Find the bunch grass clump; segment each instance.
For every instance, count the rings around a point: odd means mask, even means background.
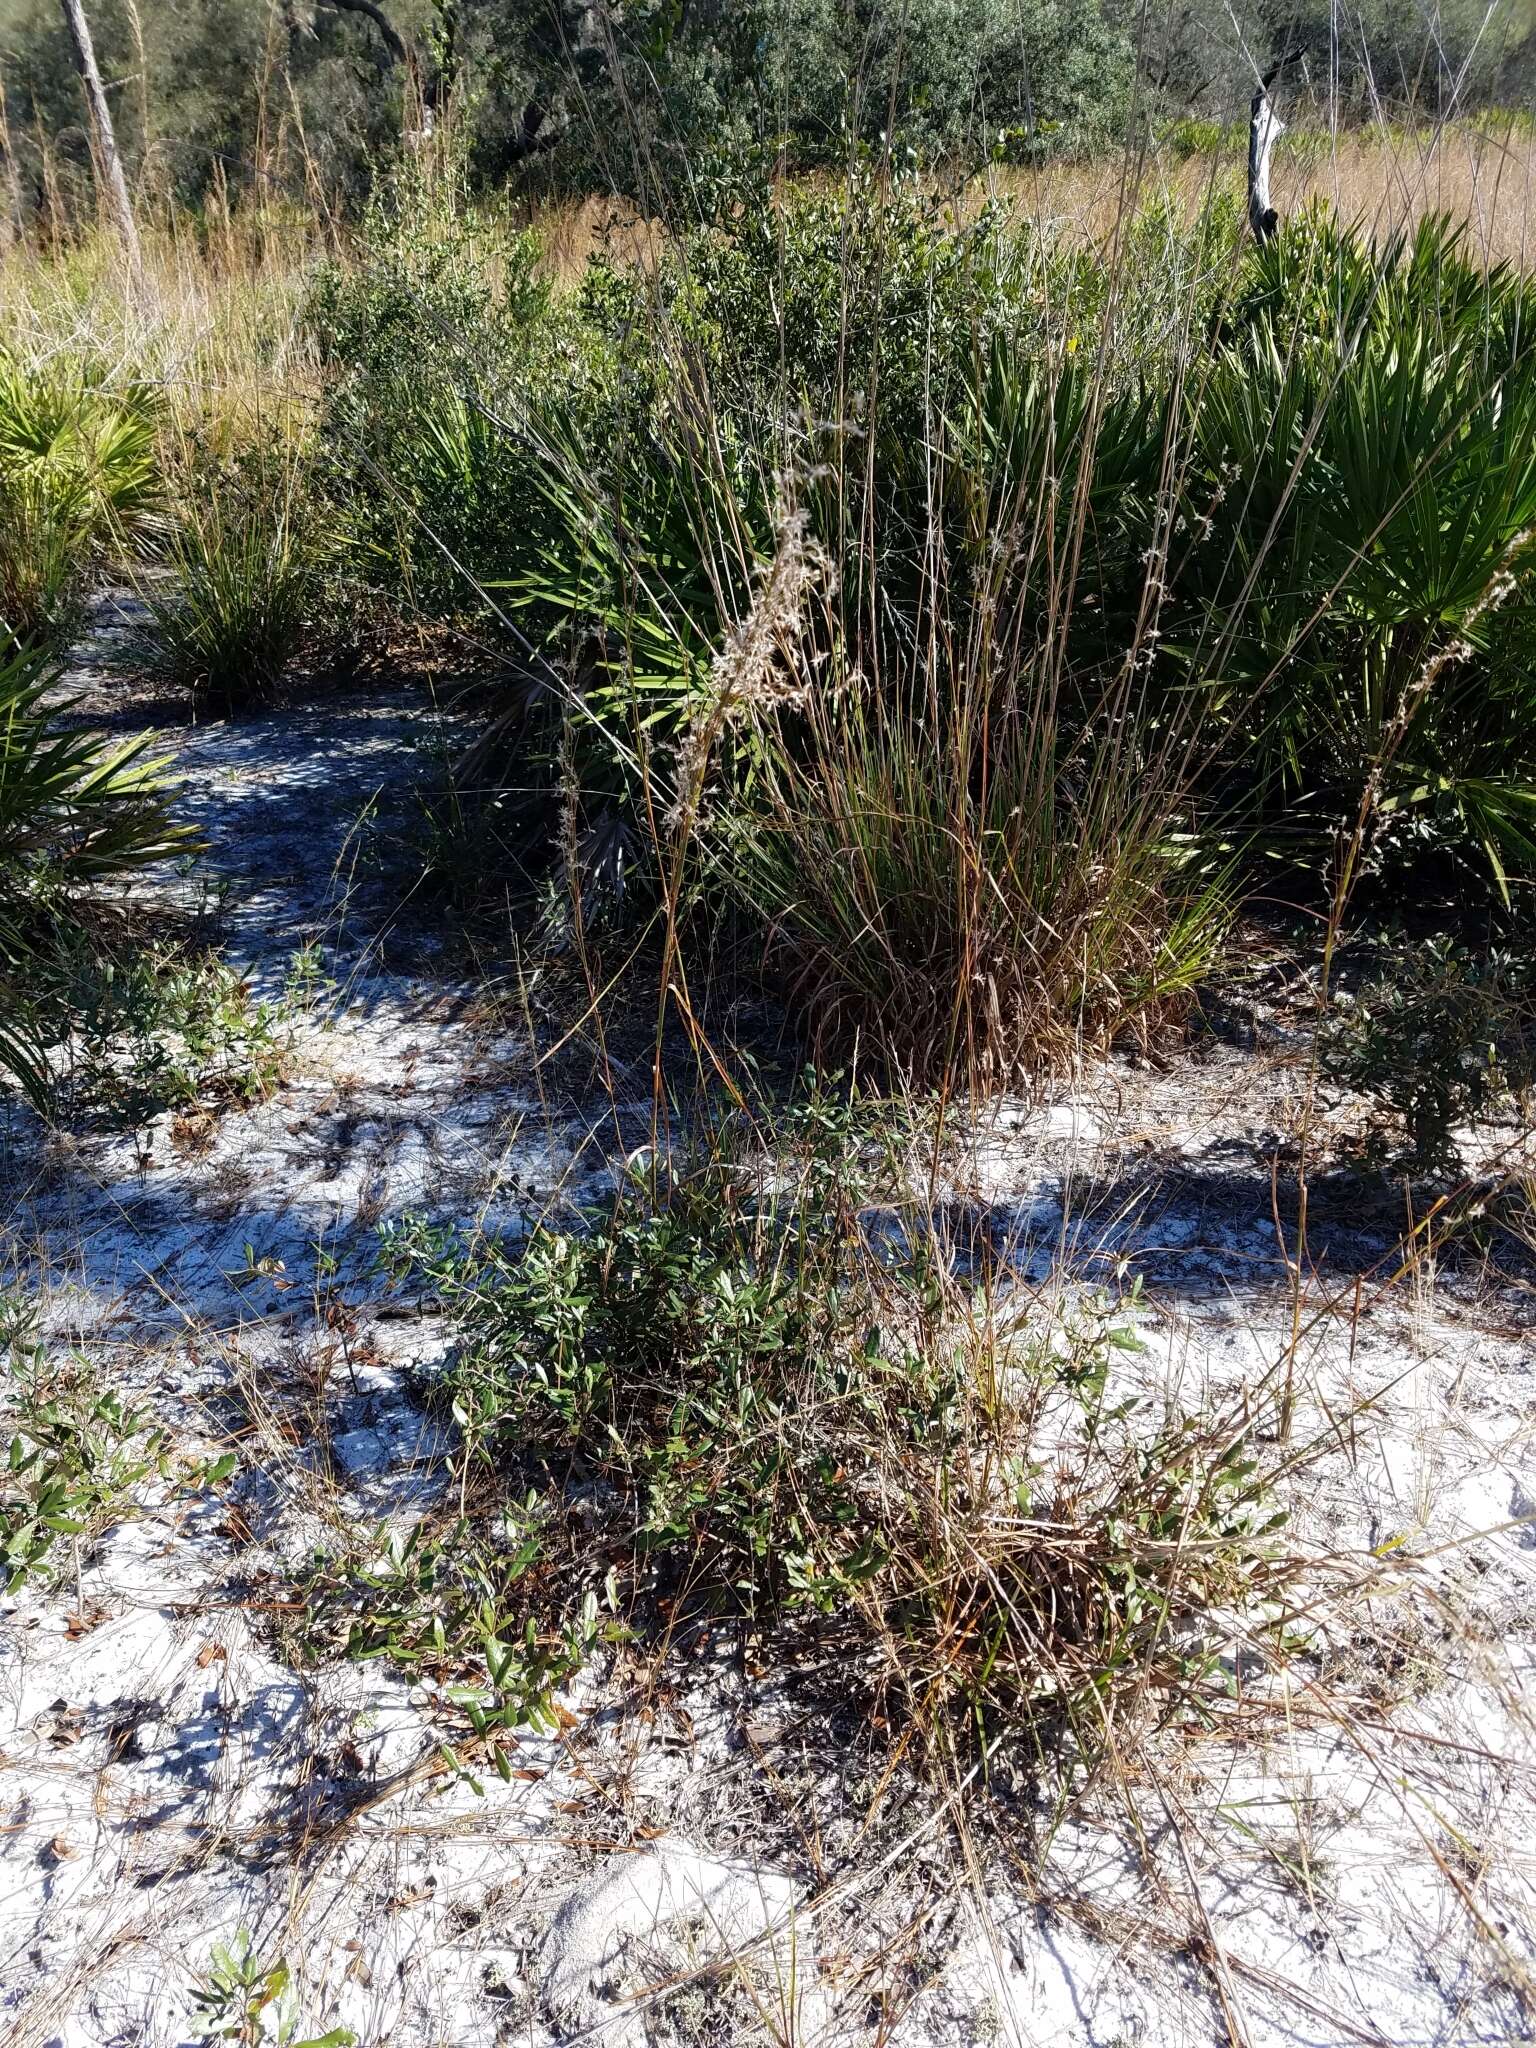
[[[1227,877],[1182,834],[1178,755],[1147,735],[1137,685],[1118,678],[1089,715],[1058,684],[1027,633],[1010,632],[1004,592],[930,589],[917,604],[911,632],[853,642],[840,616],[779,621],[773,662],[755,685],[720,679],[744,696],[740,752],[750,764],[700,834],[704,871],[752,917],[768,973],[787,990],[821,1054],[863,1061],[906,1087],[943,1087],[958,1078],[985,1089],[1016,1085],[1180,1006],[1210,968],[1231,916]],[[892,611],[903,594],[877,583],[874,601]]]
[[[1189,1003],[1248,889],[1279,870],[1338,909],[1363,873],[1408,875],[1449,856],[1506,899],[1536,861],[1526,618],[1536,561],[1536,367],[1528,281],[1510,267],[1475,262],[1461,230],[1435,219],[1377,242],[1316,209],[1246,250],[1217,203],[1192,222],[1143,209],[1102,255],[1064,249],[991,213],[956,225],[920,191],[855,183],[844,199],[785,190],[762,217],[720,218],[677,244],[652,279],[593,297],[622,368],[595,411],[530,398],[516,419],[475,412],[477,441],[502,435],[530,478],[532,515],[506,534],[504,571],[484,593],[522,638],[518,699],[465,760],[466,781],[507,785],[505,814],[540,809],[546,856],[590,929],[592,885],[626,874],[663,906],[671,962],[722,921],[818,1050],[917,1085],[1014,1085]]]
[[[774,755],[728,838],[734,890],[762,924],[765,965],[807,1018],[813,1044],[831,1058],[862,1058],[877,1072],[923,1089],[961,1077],[986,1090],[1029,1084],[1047,1071],[1180,1012],[1214,965],[1233,910],[1223,882],[1174,842],[1163,806],[1146,800],[1112,746],[1082,755],[1080,782],[1060,785],[1045,735],[957,722],[940,735],[881,705],[858,704],[818,724],[802,758]]]
[[[233,707],[270,698],[317,632],[325,557],[306,454],[283,439],[268,436],[227,462],[188,460],[183,466],[176,516],[152,574],[141,579],[139,594],[149,618],[133,639],[126,658],[133,667],[181,687],[208,703]]]

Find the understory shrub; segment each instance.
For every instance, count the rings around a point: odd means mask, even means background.
[[[352,259],[318,268],[302,315],[326,375],[318,432],[321,486],[345,517],[354,544],[339,567],[405,611],[433,617],[495,618],[481,600],[484,586],[505,573],[532,495],[522,448],[512,428],[534,394],[558,391],[569,406],[593,370],[592,335],[555,296],[542,270],[540,239],[494,206],[469,204],[460,166],[450,162],[400,174],[369,210]]]
[[[1336,845],[1335,891],[1445,853],[1477,863],[1498,893],[1536,866],[1536,759],[1527,650],[1536,558],[1536,309],[1522,275],[1470,262],[1458,231],[1437,220],[1377,245],[1309,213],[1243,259],[1214,303],[1205,258],[1175,264],[1171,356],[1136,314],[1126,355],[1117,303],[1147,283],[1145,249],[1106,276],[1095,355],[1054,321],[1051,271],[1034,273],[1046,308],[1033,326],[978,293],[957,355],[930,341],[922,431],[883,436],[878,396],[787,443],[772,485],[732,441],[732,383],[677,403],[684,445],[703,454],[686,489],[661,434],[655,487],[588,501],[583,557],[640,565],[607,619],[608,644],[638,680],[658,639],[674,645],[675,763],[653,711],[643,718],[645,784],[668,819],[689,803],[690,750],[706,732],[718,809],[736,821],[707,885],[755,914],[818,1036],[914,1014],[897,1063],[923,1073],[956,1061],[999,1079],[1082,1026],[1197,978],[1209,951],[1212,872],[1236,886],[1264,853],[1311,870]],[[786,494],[822,564],[818,630],[761,618]],[[757,697],[775,710],[722,722],[734,663],[757,635]],[[781,370],[780,417],[792,420],[799,358]],[[590,688],[581,709],[611,723]]]
[[[1530,1128],[1530,1107],[1536,1083],[1536,967],[1524,945],[1474,948],[1444,935],[1386,945],[1358,987],[1336,993],[1321,1034],[1321,1069],[1332,1082],[1366,1096],[1385,1123],[1371,1134],[1371,1151],[1378,1160],[1401,1156],[1417,1170],[1447,1172],[1462,1166],[1462,1140],[1501,1119],[1511,1136]]]
[[[1082,633],[1070,668],[1059,658],[1074,603],[1073,558],[1117,594],[1147,580],[1142,504],[1156,492],[1165,432],[1158,407],[1133,385],[1116,392],[1040,322],[1030,295],[1049,275],[985,218],[959,237],[923,196],[860,190],[848,201],[790,194],[765,226],[695,239],[667,313],[648,312],[668,377],[633,380],[622,432],[601,449],[547,419],[534,423],[542,515],[524,525],[526,567],[498,587],[521,616],[542,623],[536,708],[513,725],[524,789],[539,734],[562,794],[559,860],[590,927],[589,885],[641,871],[677,906],[727,907],[761,935],[760,956],[823,1050],[864,1051],[907,1079],[1008,1081],[1177,997],[1199,976],[1226,913],[1211,861],[1191,857],[1190,716],[1147,716],[1147,669],[1136,616],[1094,615],[1102,653]],[[775,290],[775,252],[793,267],[801,292]],[[490,766],[483,746],[466,765],[477,782]]]
[[[701,1150],[633,1166],[610,1206],[567,1228],[541,1223],[522,1244],[473,1240],[409,1219],[387,1235],[385,1259],[399,1280],[425,1288],[450,1314],[459,1347],[436,1392],[463,1431],[458,1499],[484,1505],[489,1480],[519,1533],[516,1570],[501,1573],[498,1644],[547,1644],[584,1615],[674,1642],[719,1618],[745,1618],[783,1666],[818,1665],[925,1739],[1019,1739],[1043,1752],[1054,1729],[1090,1752],[1171,1711],[1215,1711],[1233,1686],[1217,1637],[1279,1645],[1291,1567],[1275,1539],[1283,1518],[1259,1467],[1251,1418],[1176,1416],[1136,1392],[1134,1310],[1094,1297],[1028,1307],[994,1270],[958,1278],[921,1207],[892,1194],[887,1143],[849,1111],[815,1099],[768,1134],[728,1118]]]
[[[76,956],[82,932],[111,914],[103,889],[143,867],[187,848],[192,834],[171,818],[168,765],[151,754],[147,738],[121,747],[61,723],[57,667],[45,657],[13,645],[0,651],[0,1064],[40,1102],[48,1095],[45,1049],[64,1029],[50,995],[60,963]]]
[[[1478,852],[1497,884],[1536,857],[1530,824],[1536,793],[1527,672],[1490,672],[1489,651],[1505,608],[1527,608],[1536,544],[1536,305],[1525,277],[1503,265],[1485,271],[1466,257],[1462,231],[1439,219],[1376,247],[1321,214],[1305,214],[1250,257],[1228,336],[1211,363],[1190,422],[1188,474],[1165,547],[1161,674],[1205,693],[1213,709],[1211,779],[1237,817],[1310,859],[1337,832],[1368,825],[1378,864],[1436,845]]]
[[[1536,864],[1529,615],[1536,559],[1536,306],[1521,274],[1476,264],[1444,220],[1376,242],[1314,210],[1255,250],[1225,195],[1184,216],[1169,200],[1125,214],[1107,251],[1073,247],[1050,226],[940,201],[930,184],[857,166],[842,187],[722,183],[708,216],[655,241],[645,267],[595,263],[579,293],[552,294],[531,248],[441,195],[406,194],[376,217],[371,268],[322,288],[311,316],[329,337],[328,458],[352,499],[373,495],[369,545],[438,613],[464,606],[502,667],[499,701],[462,765],[451,813],[524,882],[566,892],[569,930],[589,932],[604,901],[660,905],[674,946],[719,927],[792,1003],[807,1040],[924,1079],[1013,1080],[1188,994],[1250,878],[1285,863],[1294,882],[1345,901],[1357,882],[1452,856],[1506,895]]]
[[[33,984],[35,1001],[68,1022],[69,1042],[56,1061],[58,1101],[73,1114],[102,1119],[120,1127],[140,1127],[164,1111],[248,1106],[270,1094],[284,1070],[291,1043],[291,1021],[281,1001],[257,996],[237,969],[217,956],[188,948],[89,945],[61,946],[59,957],[40,970]]]
[[[855,167],[842,183],[798,185],[751,179],[721,194],[714,217],[681,237],[672,265],[658,280],[654,307],[638,304],[634,313],[654,330],[683,375],[706,381],[712,408],[747,460],[769,461],[823,421],[847,421],[893,445],[922,433],[946,407],[956,379],[996,332],[1033,325],[1031,299],[1054,289],[1065,321],[1078,268],[1029,227],[1009,228],[1004,208],[987,204],[966,215],[918,180]]]
[[[48,1581],[61,1561],[55,1552],[66,1545],[78,1571],[81,1544],[97,1541],[113,1526],[147,1511],[146,1485],[153,1489],[155,1507],[227,1480],[236,1463],[232,1453],[199,1463],[174,1454],[168,1434],[145,1408],[125,1400],[82,1355],[61,1352],[39,1336],[35,1303],[17,1285],[0,1282],[0,1537],[0,1587],[13,1596],[27,1581]]]
[[[0,625],[18,639],[57,635],[67,626],[89,578],[107,553],[131,546],[155,512],[159,483],[155,454],[156,408],[148,389],[128,380],[112,380],[87,360],[68,354],[37,363],[8,352],[0,356]]]

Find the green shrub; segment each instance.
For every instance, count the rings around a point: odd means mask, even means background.
[[[705,394],[712,420],[742,461],[782,462],[786,450],[818,450],[818,424],[872,441],[877,481],[908,469],[919,450],[944,439],[950,415],[995,352],[1022,368],[1057,348],[1094,358],[1106,391],[1145,385],[1172,370],[1176,351],[1207,325],[1225,291],[1248,230],[1234,193],[1218,192],[1187,216],[1170,198],[1153,199],[1126,214],[1112,261],[1074,242],[1058,224],[1019,216],[1000,200],[970,207],[940,195],[926,179],[855,166],[839,184],[744,180],[726,188],[716,217],[681,238],[674,267],[664,270],[651,301],[631,305],[630,319],[650,328],[650,352],[682,372],[682,410]]]
[[[1172,847],[1187,794],[1139,717],[1141,669],[1125,671],[1167,423],[1156,401],[1109,383],[1064,331],[1092,300],[1080,272],[991,213],[957,231],[916,187],[856,179],[845,194],[790,190],[695,236],[653,293],[604,293],[592,316],[616,318],[623,404],[594,417],[535,406],[521,442],[534,490],[507,548],[520,564],[489,591],[526,625],[537,652],[531,706],[502,722],[525,811],[542,807],[545,842],[591,925],[593,883],[643,874],[682,897],[744,911],[769,937],[767,956],[823,1048],[862,1045],[908,1076],[1014,1077],[1188,989],[1222,920],[1216,899]],[[1127,619],[1096,612],[1099,646],[1067,677],[1038,653],[1074,606],[1059,566],[1079,547]],[[1216,210],[1188,237],[1168,218],[1143,222],[1135,260],[1151,269],[1177,247],[1191,293],[1205,290],[1230,226]],[[466,762],[465,782],[482,787],[499,773],[489,740]],[[1140,330],[1146,363],[1164,360],[1172,323]]]
[[[57,1355],[37,1336],[34,1310],[15,1287],[0,1285],[0,1428],[7,1432],[0,1472],[0,1585],[13,1594],[29,1579],[47,1579],[53,1567],[52,1554],[62,1538],[71,1540],[78,1567],[78,1541],[93,1540],[143,1509],[137,1499],[146,1480],[157,1479],[173,1496],[223,1482],[235,1467],[232,1455],[199,1466],[172,1456],[166,1431],[102,1382],[83,1357]]]
[[[958,225],[916,181],[854,172],[844,189],[741,186],[642,277],[600,267],[567,307],[530,299],[494,344],[485,264],[452,270],[469,334],[424,385],[364,300],[345,347],[382,374],[337,382],[397,478],[407,567],[428,556],[472,585],[510,658],[505,700],[462,766],[460,808],[530,883],[557,876],[587,929],[598,898],[642,877],[669,914],[729,912],[823,1047],[870,1047],[906,1074],[1010,1078],[1183,994],[1204,970],[1231,893],[1259,850],[1317,870],[1320,850],[1343,844],[1336,886],[1449,849],[1478,858],[1502,891],[1536,859],[1536,774],[1526,641],[1536,527],[1536,350],[1525,280],[1476,265],[1442,222],[1378,245],[1314,212],[1252,250],[1230,193],[1187,220],[1164,204],[1125,220],[1109,253],[1079,251],[990,211]],[[804,573],[787,608],[784,536],[794,530]]]
[[[553,1519],[553,1504],[531,1494],[523,1509],[508,1501],[494,1526],[484,1527],[463,1516],[439,1531],[419,1522],[407,1533],[382,1527],[348,1553],[318,1552],[295,1585],[303,1616],[279,1627],[279,1640],[294,1663],[307,1666],[336,1651],[355,1659],[387,1658],[397,1666],[454,1682],[441,1697],[462,1723],[462,1733],[509,1779],[510,1731],[529,1726],[555,1733],[562,1725],[556,1692],[579,1673],[600,1641],[624,1633],[614,1623],[599,1624],[596,1596],[584,1597],[574,1614],[551,1628],[529,1611],[546,1585],[544,1541]],[[456,1752],[445,1747],[444,1759],[451,1769],[463,1770]]]
[[[290,1022],[279,1002],[256,998],[239,970],[216,956],[137,947],[127,950],[87,944],[71,947],[34,981],[34,998],[68,1022],[71,1042],[60,1060],[60,1096],[73,1113],[103,1118],[121,1127],[140,1127],[164,1111],[247,1106],[269,1095],[283,1072],[291,1038]]]
[[[210,1961],[192,2001],[191,2033],[199,2040],[234,2044],[234,2048],[355,2048],[357,2034],[340,2025],[319,2033],[303,2032],[299,1990],[286,1959],[259,1953],[247,1929],[239,1927],[231,1941],[213,1943]]]
[[[98,736],[62,725],[52,695],[59,670],[44,657],[13,647],[0,652],[0,1062],[41,1102],[47,1093],[45,1046],[62,1032],[50,992],[59,963],[75,952],[81,923],[99,901],[102,887],[189,846],[191,834],[170,819],[167,763],[151,756],[148,739],[113,748]]]
[[[1434,220],[1377,248],[1320,213],[1303,216],[1251,257],[1231,322],[1188,410],[1188,462],[1163,571],[1161,676],[1206,692],[1213,757],[1210,782],[1230,805],[1230,822],[1271,831],[1308,859],[1336,834],[1367,828],[1382,859],[1432,843],[1480,851],[1501,889],[1507,867],[1528,869],[1536,853],[1530,825],[1536,789],[1528,672],[1508,662],[1491,688],[1487,653],[1536,563],[1536,308],[1525,280],[1504,267],[1485,272],[1465,256],[1460,233]]]
[[[1230,153],[1240,137],[1246,142],[1246,133],[1214,120],[1187,116],[1171,123],[1159,139],[1179,157],[1213,157],[1224,152]]]
[[[827,317],[763,330],[748,315],[773,303],[773,232],[741,248],[705,247],[658,345],[675,349],[679,377],[591,464],[586,441],[545,438],[543,555],[508,593],[526,616],[537,605],[562,624],[568,661],[548,699],[562,717],[558,764],[568,779],[564,870],[585,892],[601,852],[631,840],[626,867],[743,912],[765,936],[767,964],[823,1050],[861,1048],[913,1080],[1014,1078],[1177,997],[1200,975],[1225,912],[1187,853],[1187,771],[1145,718],[1131,597],[1145,576],[1147,500],[1156,498],[1166,418],[1135,391],[1112,397],[1080,352],[1017,340],[1033,319],[1014,287],[1034,258],[1000,253],[993,221],[956,257],[916,195],[893,204],[885,255],[870,235],[870,275],[849,277],[837,251],[848,218],[832,203],[788,201],[778,233],[795,240]],[[1074,590],[1061,576],[1073,554],[1129,616],[1096,612],[1098,640],[1067,673],[1045,652],[1073,621]],[[890,248],[895,262],[888,323],[875,315]],[[958,307],[969,299],[977,323],[955,340]]]
[[[1005,234],[1003,210],[989,206],[962,220],[915,178],[884,179],[873,170],[855,170],[842,183],[795,185],[749,182],[731,192],[718,221],[687,236],[670,289],[664,337],[672,359],[701,358],[712,410],[750,456],[769,461],[786,436],[817,420],[846,421],[897,445],[944,409],[952,383],[1001,325],[1015,324],[1043,265],[1043,252],[1030,234]]]
[[[369,211],[354,260],[321,266],[310,285],[303,319],[318,348],[326,380],[319,425],[322,486],[344,512],[355,543],[344,566],[399,607],[440,616],[482,611],[477,587],[507,572],[528,491],[526,462],[509,422],[520,417],[530,391],[551,377],[574,388],[581,379],[580,349],[571,345],[579,324],[556,303],[541,270],[539,238],[492,207],[470,207],[452,170],[442,175],[402,176]]]
[[[0,624],[20,639],[61,633],[71,622],[75,604],[106,551],[123,549],[140,535],[155,509],[159,486],[156,458],[156,408],[148,391],[134,384],[113,385],[89,365],[71,357],[38,363],[0,354]]]
[[[1526,950],[1473,949],[1444,935],[1414,942],[1382,946],[1379,966],[1358,989],[1336,994],[1320,1035],[1321,1068],[1331,1081],[1366,1097],[1388,1126],[1373,1133],[1372,1152],[1379,1160],[1403,1153],[1407,1163],[1422,1171],[1451,1172],[1461,1165],[1461,1135],[1528,1105],[1536,1082],[1536,967]]]
[[[159,494],[155,439],[158,409],[150,389],[133,381],[114,384],[89,361],[70,356],[29,363],[9,353],[0,359],[0,468],[8,474],[45,470],[77,480],[91,499],[92,516],[120,538],[131,534],[153,513]]]
[[[524,1584],[541,1606],[541,1634],[594,1608],[673,1638],[709,1615],[746,1616],[778,1662],[835,1671],[843,1709],[852,1685],[944,1745],[960,1733],[1039,1744],[1067,1725],[1083,1750],[1100,1751],[1112,1723],[1220,1702],[1225,1682],[1212,1644],[1191,1641],[1187,1625],[1218,1607],[1270,1642],[1287,1572],[1271,1540],[1280,1518],[1249,1450],[1250,1425],[1144,1414],[1116,1376],[1135,1339],[1108,1303],[1086,1300],[1059,1316],[1010,1308],[1002,1284],[957,1282],[917,1208],[868,1209],[892,1183],[880,1132],[822,1099],[762,1132],[729,1118],[703,1151],[634,1169],[609,1207],[571,1230],[544,1223],[520,1246],[475,1242],[408,1220],[387,1238],[389,1265],[443,1302],[459,1333],[459,1354],[439,1389],[463,1429],[461,1498],[491,1472],[515,1503],[535,1503],[545,1562]]]

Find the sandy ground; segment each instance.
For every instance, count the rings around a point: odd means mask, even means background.
[[[433,941],[401,842],[445,717],[403,691],[357,692],[241,720],[189,726],[176,706],[123,702],[119,722],[167,722],[208,854],[158,886],[189,899],[217,883],[224,946],[258,988],[280,994],[306,941],[331,985],[290,1010],[287,1075],[268,1099],[195,1130],[45,1132],[19,1107],[4,1124],[0,1201],[9,1258],[41,1304],[46,1334],[151,1408],[187,1457],[235,1446],[241,1469],[223,1489],[140,1488],[141,1512],[71,1558],[55,1583],[0,1598],[0,2012],[14,2048],[161,2046],[193,2039],[213,1945],[247,1929],[263,1967],[288,1966],[296,2043],[344,2025],[370,2048],[460,2048],[557,2041],[1148,2044],[1496,2043],[1531,2038],[1536,2014],[1536,1751],[1528,1715],[1536,1621],[1536,1358],[1528,1289],[1517,1275],[1389,1257],[1401,1217],[1344,1182],[1318,1185],[1303,1254],[1268,1163],[1296,1125],[1296,1062],[1278,1025],[1220,1035],[1163,1071],[1115,1062],[1045,1107],[1000,1112],[953,1170],[947,1204],[1041,1285],[1144,1283],[1137,1376],[1186,1408],[1257,1385],[1291,1352],[1302,1434],[1333,1429],[1337,1442],[1292,1507],[1316,1544],[1346,1556],[1395,1541],[1418,1557],[1421,1627],[1411,1646],[1362,1613],[1347,1722],[1301,1693],[1246,1740],[1169,1730],[1161,1772],[1055,1818],[973,1785],[973,1819],[913,1785],[864,1815],[839,1757],[778,1679],[720,1651],[640,1699],[617,1667],[578,1681],[559,1737],[524,1735],[515,1779],[472,1786],[434,1767],[443,1727],[431,1690],[377,1662],[292,1669],[273,1648],[286,1567],[340,1533],[410,1519],[440,1484],[441,1438],[408,1389],[447,1334],[388,1295],[373,1268],[380,1224],[405,1210],[504,1228],[552,1196],[594,1187],[646,1128],[643,1072],[632,1112],[541,1087],[525,1023]]]

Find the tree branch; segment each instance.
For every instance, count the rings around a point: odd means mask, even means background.
[[[1270,90],[1295,54],[1287,49],[1263,77],[1252,99],[1248,167],[1248,209],[1250,224],[1256,240],[1262,244],[1271,238],[1278,229],[1279,216],[1270,203],[1269,180],[1270,156],[1275,142],[1286,127],[1274,110]]]
[[[324,0],[324,3],[342,12],[362,14],[374,23],[386,45],[392,62],[401,63],[407,61],[408,53],[405,43],[375,0]]]

